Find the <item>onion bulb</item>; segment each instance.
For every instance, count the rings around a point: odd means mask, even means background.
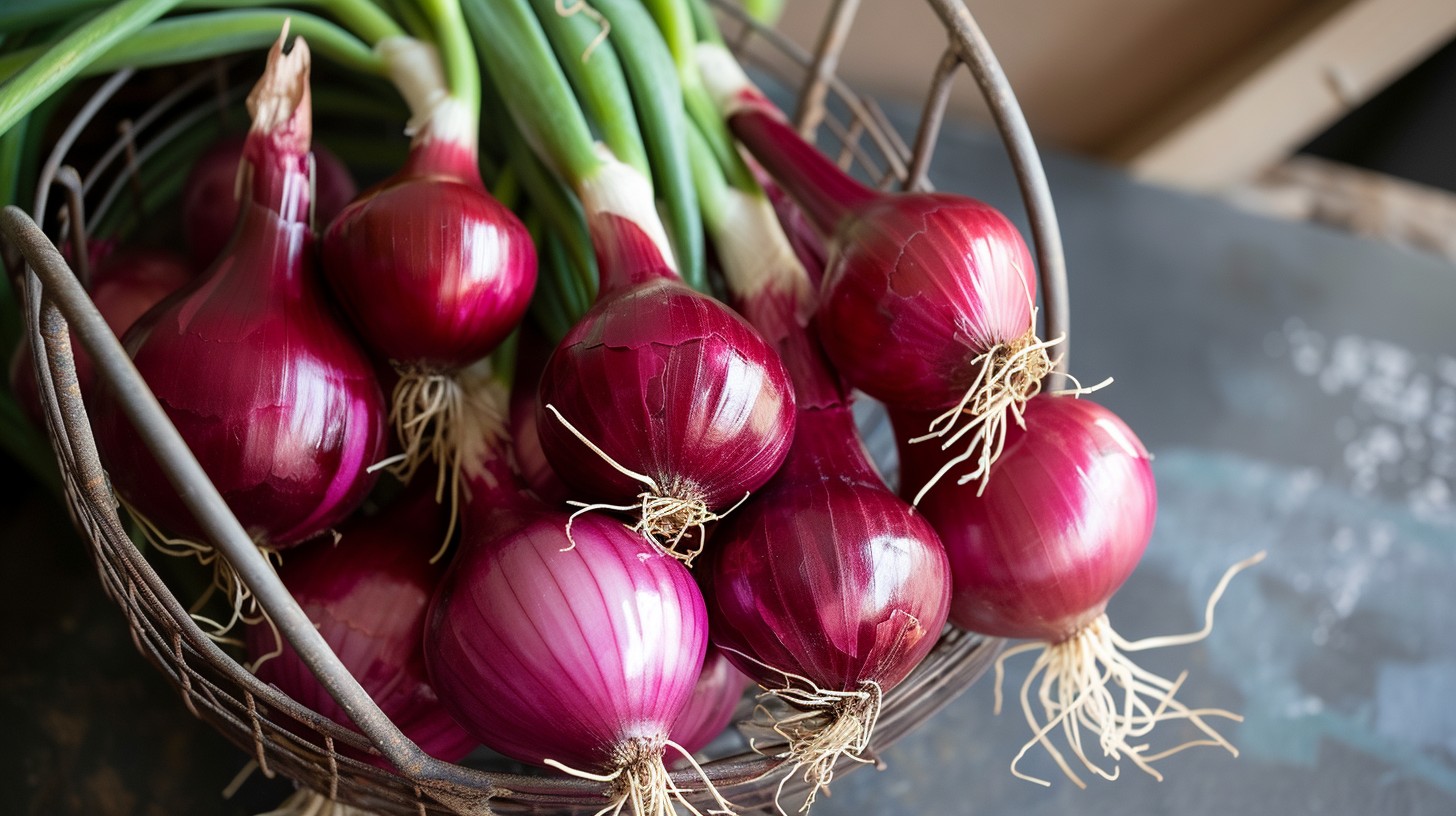
[[[376,479],[365,468],[383,453],[386,421],[382,395],[366,355],[330,307],[313,263],[313,235],[308,223],[311,114],[308,80],[309,51],[301,37],[285,56],[282,35],[269,53],[268,68],[248,99],[253,121],[243,156],[244,198],[235,239],[203,275],[136,321],[123,340],[133,362],[243,527],[263,547],[283,550],[326,532],[358,507]],[[107,389],[99,390],[95,429],[99,450],[116,492],[148,524],[159,544],[179,536],[203,559],[216,558],[200,528]],[[224,580],[229,594],[241,588]]]
[[[1016,227],[994,207],[968,197],[937,193],[883,193],[859,183],[801,138],[746,76],[725,47],[700,43],[697,58],[707,84],[735,134],[798,205],[827,242],[829,257],[816,316],[819,336],[831,360],[851,385],[888,404],[932,415],[927,427],[913,437],[918,442],[936,441],[941,451],[959,445],[962,449],[932,470],[915,495],[917,503],[932,483],[971,459],[974,467],[958,476],[959,483],[986,482],[1009,422],[1018,422],[1021,407],[1040,390],[1042,378],[1053,368],[1047,349],[1060,340],[1040,340],[1035,333],[1036,273],[1030,254]]]
[[[670,799],[684,794],[668,777],[663,758],[673,724],[688,702],[704,661],[708,620],[701,596],[686,568],[621,523],[597,512],[570,517],[523,495],[505,455],[508,433],[499,399],[478,386],[467,386],[467,411],[475,444],[462,463],[467,492],[461,543],[451,569],[432,603],[426,637],[426,658],[432,680],[457,722],[488,747],[511,758],[607,783],[607,813],[631,805],[634,814],[670,814]]]
[[[946,484],[935,486],[918,505],[940,534],[950,561],[953,585],[950,618],[956,626],[988,635],[1033,640],[1004,652],[997,665],[997,709],[1005,659],[1033,650],[1040,653],[1021,690],[1022,705],[1035,734],[1013,761],[1012,771],[1022,778],[1046,784],[1017,770],[1019,760],[1034,744],[1044,747],[1070,779],[1085,788],[1071,761],[1049,739],[1060,726],[1077,765],[1108,780],[1117,776],[1086,755],[1082,740],[1094,735],[1109,759],[1125,758],[1160,780],[1155,761],[1198,743],[1221,746],[1236,756],[1238,752],[1206,721],[1210,718],[1242,719],[1220,709],[1190,709],[1174,697],[1187,674],[1172,682],[1136,666],[1128,652],[1195,641],[1209,634],[1214,604],[1233,573],[1263,558],[1262,553],[1232,568],[1209,601],[1205,629],[1193,635],[1128,642],[1112,629],[1105,611],[1108,601],[1134,570],[1152,535],[1157,497],[1148,453],[1127,425],[1106,408],[1084,399],[1041,395],[1026,403],[1023,427],[1011,428],[989,484],[980,497],[967,497]],[[1156,724],[1185,719],[1203,734],[1199,739],[1153,753],[1141,740]],[[910,478],[936,465],[924,461],[924,447],[905,444],[901,436],[902,467]],[[1029,692],[1039,679],[1041,714],[1035,713]],[[894,415],[896,426],[919,427],[918,418]]]

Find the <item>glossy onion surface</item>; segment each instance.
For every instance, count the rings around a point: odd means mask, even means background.
[[[445,373],[469,364],[491,352],[519,323],[530,300],[536,281],[536,254],[529,235],[517,217],[487,193],[467,149],[436,142],[416,149],[400,173],[362,194],[335,219],[323,237],[323,265],[331,287],[366,343],[391,361]]]
[[[615,749],[637,738],[659,746],[689,699],[702,666],[707,642],[707,622],[702,598],[687,569],[617,521],[593,512],[578,517],[572,527],[573,548],[565,533],[566,513],[525,509],[514,513],[467,519],[461,550],[432,608],[425,652],[433,681],[459,723],[490,748],[521,761],[538,764],[549,758],[580,770],[608,770],[616,767]]]
[[[279,569],[280,578],[339,659],[401,731],[430,755],[445,761],[459,761],[477,744],[446,712],[429,683],[423,656],[423,635],[428,604],[445,571],[446,562],[428,563],[446,532],[446,510],[435,502],[432,492],[416,490],[372,517],[355,517],[341,527],[339,541],[318,541],[289,554]],[[357,729],[285,640],[282,653],[263,662],[256,672],[259,678],[274,685],[301,704],[345,726]],[[266,622],[250,625],[247,636],[249,656],[255,660],[274,651],[278,642]],[[387,768],[385,759],[371,755],[361,758]]]
[[[863,206],[842,224],[830,243],[833,249],[823,285],[817,324],[824,347],[840,372],[854,385],[884,403],[944,408],[959,401],[976,376],[975,357],[999,343],[1020,339],[1031,327],[1036,291],[1035,266],[1016,227],[994,208],[969,198],[937,194],[886,196]]]
[[[368,358],[331,308],[313,264],[313,239],[308,224],[307,129],[301,139],[293,132],[250,135],[246,159],[254,165],[252,189],[233,240],[205,274],[145,314],[123,340],[138,369],[244,528],[259,542],[276,548],[291,546],[326,531],[356,509],[377,478],[365,469],[383,455],[386,425],[384,402]],[[135,508],[172,535],[199,538],[202,533],[147,449],[111,399],[97,415],[97,442],[115,487]]]
[[[881,485],[872,470],[854,467],[853,457],[862,457],[848,407],[802,412],[794,452],[776,480],[721,522],[707,548],[708,565],[701,573],[714,642],[742,672],[768,688],[784,687],[784,675],[762,665],[804,676],[826,690],[855,691],[864,681],[876,681],[886,691],[903,679],[933,647],[946,620],[950,572],[936,533],[924,519]]]
[[[1005,447],[980,498],[972,487],[941,481],[919,505],[941,536],[951,563],[954,588],[950,620],[959,627],[994,636],[1060,641],[1097,616],[1138,564],[1151,536],[1156,510],[1156,491],[1148,454],[1133,432],[1113,412],[1088,400],[1040,395],[1027,402],[1024,430],[1011,425]],[[902,456],[924,456],[927,445],[901,445]]]
[[[667,494],[699,498],[710,508],[723,508],[764,484],[783,462],[793,437],[795,403],[788,375],[776,353],[745,321],[718,302],[664,277],[612,291],[597,303],[567,335],[549,361],[540,384],[538,413],[541,444],[558,475],[581,497],[613,502],[631,501],[645,486],[616,470],[587,447],[544,407],[549,404],[622,466],[652,477]]]

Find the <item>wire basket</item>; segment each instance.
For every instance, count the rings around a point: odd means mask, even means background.
[[[69,203],[60,241],[75,240],[87,204],[98,221],[133,194],[131,169],[160,154],[191,126],[242,95],[217,91],[212,73],[199,71],[124,125],[121,139],[103,151],[85,176],[64,165],[78,140],[136,76],[125,70],[107,79],[78,110],[42,170],[33,220],[13,206],[0,215],[7,250],[24,256],[23,302],[41,399],[73,522],[88,542],[105,590],[126,616],[135,645],[176,687],[186,708],[246,751],[265,775],[282,774],[333,799],[383,814],[593,813],[604,803],[604,784],[576,779],[443,763],[421,752],[388,721],[327,648],[218,496],[84,292],[85,254],[73,253],[78,269],[71,270],[41,226],[55,186],[64,191]],[[985,95],[1022,187],[1044,290],[1045,337],[1066,334],[1065,274],[1055,216],[1038,156],[1014,97],[984,38],[960,0],[925,0],[947,31],[947,49],[931,80],[912,150],[873,102],[853,94],[833,73],[851,27],[858,0],[835,0],[812,53],[749,20],[732,5],[719,5],[729,43],[747,65],[797,91],[798,124],[804,132],[827,131],[820,146],[881,188],[929,188],[926,172],[954,78],[964,63]],[[261,682],[208,637],[130,539],[98,456],[76,379],[70,332],[79,337],[135,425],[183,493],[209,536],[289,640],[365,733],[345,729]],[[1003,643],[948,628],[928,658],[887,696],[869,753],[876,754],[928,719],[982,675]],[[703,764],[707,775],[729,800],[746,808],[769,806],[779,789],[782,760],[750,751],[741,746]],[[871,450],[893,446],[881,411],[866,427]],[[386,771],[345,754],[383,756],[398,772]],[[674,781],[687,790],[702,790],[696,775],[674,772]],[[785,797],[803,795],[807,783],[797,778],[783,787]]]

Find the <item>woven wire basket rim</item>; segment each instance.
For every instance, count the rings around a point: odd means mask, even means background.
[[[128,536],[97,454],[76,381],[69,331],[74,329],[88,347],[87,324],[61,284],[77,280],[38,228],[28,233],[9,210],[2,224],[33,270],[23,276],[23,298],[39,388],[73,523],[85,535],[105,590],[126,617],[136,648],[176,686],[187,709],[245,750],[265,775],[280,773],[333,799],[383,813],[593,812],[602,804],[602,784],[550,776],[488,773],[427,758],[395,774],[349,757],[341,749],[380,755],[389,749],[304,707],[252,675],[205,634]],[[800,124],[808,129],[820,123],[839,141],[840,157],[881,186],[929,188],[925,173],[955,70],[964,61],[981,84],[1003,94],[997,119],[1024,190],[1041,268],[1049,334],[1065,329],[1065,281],[1049,194],[1023,121],[1003,122],[1006,103],[1021,117],[988,50],[960,0],[926,0],[947,26],[949,45],[929,89],[921,127],[912,152],[873,102],[858,97],[832,74],[856,2],[837,2],[824,26],[818,50],[812,54],[750,21],[735,8],[715,0],[731,26],[728,41],[743,56],[754,57],[754,46],[765,47],[808,76],[800,88]],[[869,753],[877,753],[939,710],[986,671],[1002,644],[949,628],[935,649],[908,679],[890,692]],[[81,198],[96,191],[107,166],[161,147],[197,109],[182,114],[139,151],[133,139],[207,83],[198,75],[150,109],[84,179],[70,182],[60,164],[69,146],[64,138],[43,173],[35,220],[41,222],[53,179]],[[745,752],[704,762],[708,775],[730,800],[746,808],[770,805],[779,787],[781,759]],[[124,70],[102,85],[67,131],[71,140],[132,75]],[[101,210],[115,202],[123,181],[119,175],[103,196]],[[807,785],[799,778],[783,788],[787,796],[802,794]],[[775,65],[761,56],[751,61],[772,76]],[[691,790],[695,778],[684,771],[674,781]],[[986,59],[997,76],[983,77]],[[780,82],[797,85],[778,68]]]

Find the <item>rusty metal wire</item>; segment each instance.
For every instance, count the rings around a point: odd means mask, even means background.
[[[94,213],[101,215],[134,183],[134,163],[162,151],[186,126],[227,103],[216,72],[202,71],[122,127],[123,136],[83,175],[65,166],[70,149],[132,75],[128,70],[102,84],[65,130],[43,172],[34,220],[13,206],[0,213],[4,244],[26,258],[22,294],[40,391],[73,522],[88,541],[103,588],[124,614],[136,647],[175,687],[185,708],[237,744],[266,776],[280,774],[347,803],[385,814],[592,813],[603,804],[603,786],[593,782],[446,764],[425,756],[386,719],[321,640],[212,489],[40,224],[44,224],[51,184],[60,178],[70,200],[66,230],[83,229],[82,200],[95,195]],[[1043,282],[1048,336],[1066,331],[1065,275],[1054,213],[1035,147],[992,53],[960,0],[925,0],[946,26],[949,45],[928,89],[925,111],[912,151],[874,103],[856,96],[833,72],[852,27],[858,0],[836,0],[812,54],[768,29],[758,27],[730,5],[719,5],[730,41],[746,62],[798,92],[798,122],[803,133],[828,132],[820,146],[881,188],[928,189],[927,171],[951,83],[965,63],[987,97],[1023,188]],[[216,544],[327,688],[351,710],[365,735],[343,728],[257,680],[202,630],[130,538],[99,459],[77,386],[71,344],[72,331],[96,361],[98,372],[123,398],[138,430],[178,478],[201,488],[189,504]],[[985,672],[1002,644],[948,628],[929,658],[887,696],[871,751],[877,754],[941,709]],[[707,773],[729,799],[748,809],[771,805],[779,782],[779,760],[744,751],[705,763]],[[402,772],[387,771],[353,758],[362,754],[382,759]],[[673,781],[692,790],[695,777],[675,772]],[[801,779],[784,787],[789,798],[803,792]]]

